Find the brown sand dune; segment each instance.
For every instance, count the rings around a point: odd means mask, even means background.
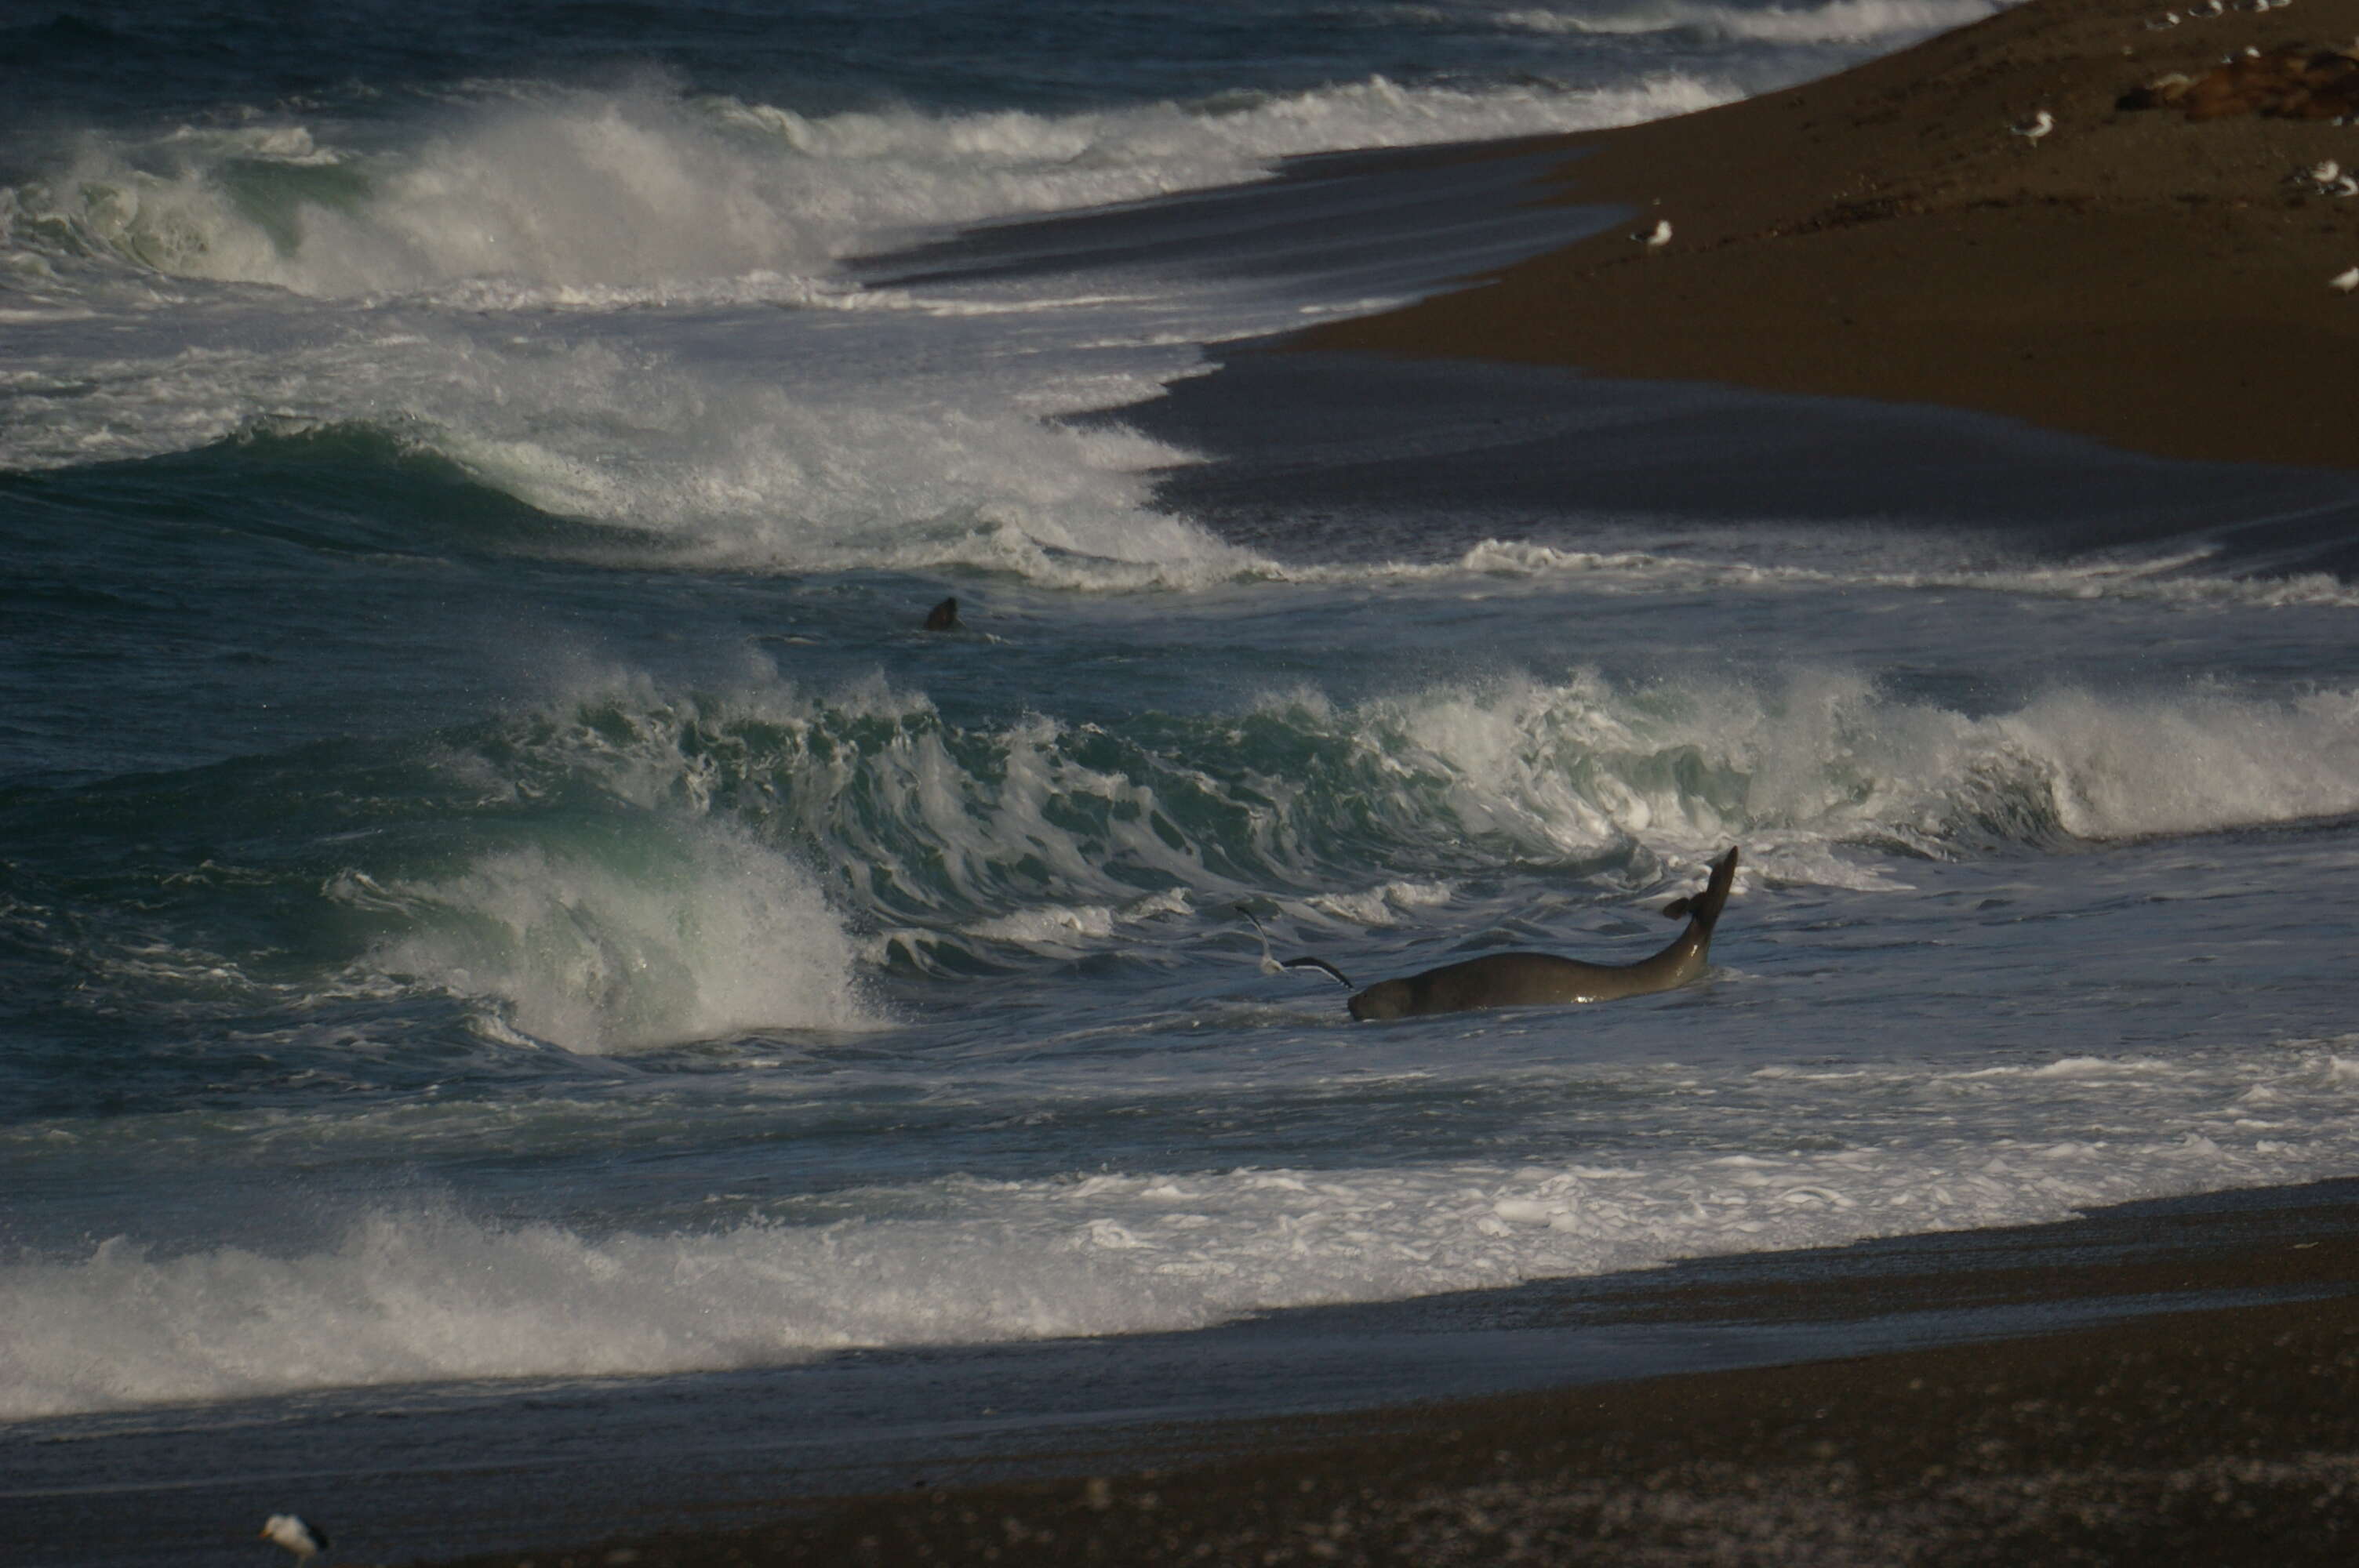
[[[2359,126],[2249,113],[2191,121],[2184,112],[2119,107],[2123,95],[2172,71],[2198,79],[2248,46],[2314,55],[2359,36],[2359,0],[2314,0],[2149,30],[2165,0],[2031,0],[2031,4],[1821,81],[1702,113],[1581,138],[1560,174],[1562,200],[1629,203],[1636,216],[1599,236],[1507,269],[1494,284],[1299,335],[1297,345],[1574,365],[1613,376],[1713,381],[1785,391],[1943,404],[2012,416],[2163,456],[2345,466],[2359,462],[2353,365],[2359,362],[2359,297],[2330,291],[2327,279],[2359,263],[2359,200],[2320,195],[2288,179],[2289,170],[2326,158],[2359,165]],[[2034,146],[2008,125],[2045,107],[2057,124]],[[1653,254],[1629,237],[1664,216],[1676,237]]]

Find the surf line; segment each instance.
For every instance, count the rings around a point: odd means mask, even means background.
[[[1691,982],[1705,971],[1712,934],[1732,888],[1740,852],[1734,845],[1712,866],[1708,884],[1701,893],[1677,899],[1662,911],[1668,918],[1688,920],[1687,927],[1669,946],[1647,958],[1626,965],[1600,965],[1543,953],[1519,952],[1491,954],[1375,984],[1354,993],[1346,1004],[1354,1020],[1374,1021],[1507,1006],[1585,1003],[1667,991]],[[1263,932],[1265,972],[1276,973],[1288,968],[1316,968],[1348,987],[1353,984],[1337,967],[1313,957],[1275,960]]]

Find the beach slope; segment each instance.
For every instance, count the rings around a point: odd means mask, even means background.
[[[2346,1564],[2359,1547],[2359,1315],[2347,1293],[2359,1280],[2359,1248],[2343,1210],[2295,1193],[2283,1208],[2154,1218],[2157,1242],[2250,1234],[2249,1245],[2163,1250],[2146,1263],[2090,1262],[2078,1283],[2124,1303],[2227,1284],[2313,1299],[2142,1316],[2092,1328],[1788,1366],[1718,1370],[1334,1417],[1245,1422],[1203,1434],[1204,1460],[1143,1470],[1101,1452],[1096,1474],[810,1502],[775,1524],[469,1558],[462,1568],[684,1568],[690,1564],[1130,1564],[1747,1563],[2001,1565],[2196,1563],[2211,1565]],[[1806,1314],[1875,1311],[1927,1286],[1954,1301],[2037,1300],[2073,1282],[2074,1271],[1793,1281],[1783,1310]],[[1667,1310],[1708,1317],[1770,1303],[1705,1295]]]
[[[1705,112],[1578,138],[1556,178],[1560,200],[1627,204],[1631,220],[1467,288],[1386,314],[1322,326],[1289,339],[1289,346],[1574,366],[1605,376],[1716,382],[1777,391],[1937,404],[2004,415],[2165,457],[2339,466],[2358,462],[2349,382],[2359,335],[2359,297],[2329,283],[2359,262],[2359,202],[2290,176],[2323,160],[2359,165],[2359,124],[2334,124],[2335,102],[2262,102],[2194,118],[2183,103],[2128,109],[2123,97],[2173,74],[2197,80],[2249,49],[2307,55],[2354,46],[2359,0],[2315,0],[2161,25],[2166,0],[2032,0],[2029,4],[1831,78]],[[2010,129],[2044,109],[2054,128],[2034,142]],[[1666,218],[1670,242],[1652,250],[1635,238]]]

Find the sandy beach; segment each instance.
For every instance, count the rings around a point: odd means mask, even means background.
[[[2140,1218],[2152,1245],[2128,1257],[2082,1224],[2005,1235],[1978,1267],[1854,1270],[1823,1254],[1783,1280],[1693,1284],[1649,1293],[1650,1317],[1731,1325],[1765,1314],[1854,1324],[1864,1344],[1899,1320],[1978,1305],[2060,1309],[2098,1302],[2120,1317],[2100,1325],[1778,1366],[1606,1382],[1536,1394],[1207,1427],[1192,1434],[1201,1459],[1141,1465],[1082,1444],[1041,1465],[1054,1478],[978,1486],[919,1484],[898,1493],[777,1503],[780,1521],[753,1528],[661,1533],[469,1557],[467,1568],[593,1568],[593,1564],[1004,1563],[2145,1563],[2173,1557],[2222,1565],[2347,1563],[2359,1523],[2359,1320],[2347,1295],[2359,1280],[2353,1208],[2340,1191],[2276,1194],[2226,1214],[2149,1212]],[[2192,1311],[2153,1310],[2208,1288],[2277,1298],[2260,1304]]]
[[[2319,161],[2359,162],[2359,126],[2248,113],[2195,121],[2178,108],[2118,109],[2123,95],[2171,74],[2198,78],[2244,51],[2349,48],[2359,30],[2359,4],[2325,0],[2150,27],[2165,6],[2131,0],[2039,0],[1837,76],[1709,111],[1583,138],[1558,176],[1562,200],[1625,203],[1635,217],[1583,242],[1505,270],[1495,281],[1388,315],[1326,326],[1298,338],[1299,346],[1579,366],[1600,375],[1719,382],[1768,390],[1932,403],[2013,416],[2147,453],[2187,459],[2346,466],[2355,460],[2346,370],[2359,336],[2359,298],[2328,284],[2359,261],[2359,200],[2324,195],[2288,176]],[[2044,109],[2055,128],[2034,145],[2009,127]],[[1665,218],[1674,237],[1652,254],[1633,240]]]

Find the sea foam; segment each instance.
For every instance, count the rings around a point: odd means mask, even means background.
[[[2126,695],[2059,687],[2014,708],[1980,716],[1892,695],[1860,672],[1818,667],[1748,681],[1699,674],[1628,683],[1593,670],[1431,685],[1346,703],[1294,691],[1235,711],[1165,718],[1136,733],[1031,717],[1011,725],[953,724],[921,694],[871,683],[827,692],[759,680],[726,696],[678,692],[640,677],[586,691],[489,737],[473,766],[538,796],[587,790],[801,846],[881,928],[922,927],[940,940],[1071,939],[1147,913],[1280,892],[1376,924],[1499,856],[1550,861],[1613,857],[1636,844],[1672,865],[1696,863],[1734,837],[1756,844],[1789,880],[1862,885],[1835,849],[1902,846],[1948,858],[1979,845],[2208,832],[2359,811],[2359,694],[2329,691],[2285,700],[2201,687]],[[1363,889],[1338,877],[1372,864],[1394,869]]]
[[[364,967],[494,1003],[492,1021],[529,1039],[592,1054],[776,1029],[862,1029],[882,1022],[853,976],[853,946],[810,874],[791,859],[723,824],[576,836],[563,847],[538,846],[490,853],[454,875],[378,881],[350,871],[330,882],[330,896],[397,930],[374,945]]]
[[[1635,34],[1677,31],[1788,45],[1875,42],[1889,45],[1968,25],[2006,8],[2006,0],[1837,0],[1821,5],[1744,5],[1697,3],[1693,0],[1643,0],[1640,4],[1616,7],[1521,7],[1500,14],[1500,25],[1539,34],[1584,33]]]
[[[676,287],[708,299],[712,278],[757,279],[743,297],[801,290],[841,257],[918,232],[993,218],[1101,205],[1253,179],[1287,156],[1326,149],[1492,138],[1621,124],[1707,106],[1734,94],[1723,84],[1668,75],[1605,88],[1402,86],[1380,78],[1289,94],[1234,93],[1210,104],[1158,103],[1066,115],[859,111],[823,115],[727,98],[685,100],[655,91],[587,92],[548,88],[480,105],[405,144],[360,150],[327,146],[299,123],[229,136],[180,134],[145,143],[86,136],[70,167],[5,191],[10,244],[108,255],[171,276],[269,285],[319,298],[408,295],[482,278],[547,291],[638,289],[641,303],[662,303]]]
[[[2077,1057],[1958,1071],[1898,1063],[1832,1072],[1785,1066],[1706,1082],[1677,1065],[1582,1072],[1593,1092],[1653,1100],[1661,1113],[1641,1134],[1551,1146],[1545,1127],[1527,1128],[1523,1158],[1380,1168],[1164,1169],[1011,1182],[962,1177],[827,1195],[820,1220],[792,1199],[700,1229],[588,1231],[553,1223],[495,1224],[440,1206],[362,1212],[329,1247],[288,1257],[241,1245],[171,1252],[114,1239],[79,1255],[0,1263],[0,1317],[11,1329],[0,1372],[0,1418],[353,1386],[461,1379],[639,1374],[779,1364],[852,1346],[969,1343],[1195,1328],[1262,1309],[1415,1295],[1644,1267],[1677,1258],[1840,1244],[1865,1237],[2055,1220],[2093,1205],[2343,1173],[2359,1155],[2351,1113],[2359,1076],[2349,1039],[2206,1051],[2166,1061]],[[1540,1079],[1490,1087],[1580,1110],[1556,1067]],[[1778,1130],[1807,1122],[1817,1130],[1807,1150]]]

